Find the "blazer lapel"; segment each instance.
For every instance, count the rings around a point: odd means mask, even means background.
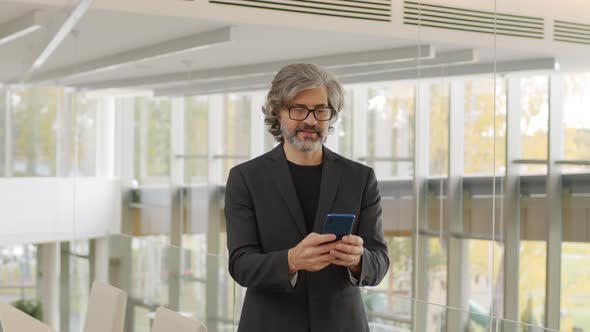
[[[283,148],[283,144],[280,144],[272,150],[269,154],[270,159],[273,160],[270,171],[272,177],[286,205],[302,236],[302,237],[306,237],[308,233],[307,228],[301,208],[292,179],[284,152]]]
[[[314,232],[321,234],[326,216],[330,211],[340,183],[342,173],[342,169],[338,161],[338,156],[328,149],[324,147],[323,154],[323,159],[322,176],[320,193],[318,207],[314,223]]]

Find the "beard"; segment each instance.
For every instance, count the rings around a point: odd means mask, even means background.
[[[322,147],[322,145],[325,141],[327,129],[322,129],[317,126],[308,126],[304,124],[301,125],[292,130],[290,130],[281,123],[281,129],[282,135],[285,139],[289,143],[299,150],[303,152],[310,152]],[[304,130],[316,132],[316,137],[308,137],[300,138],[298,135],[299,132]]]

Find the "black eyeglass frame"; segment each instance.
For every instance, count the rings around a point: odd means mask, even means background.
[[[294,106],[286,107],[288,111],[290,119],[296,121],[302,121],[306,120],[309,116],[310,113],[313,113],[314,118],[318,121],[330,121],[333,117],[335,112],[334,108],[330,105],[326,106],[321,106],[311,109],[305,106]],[[301,119],[297,119],[292,117],[291,112],[292,109],[305,109],[308,111],[305,117]],[[318,119],[315,112],[319,109],[324,109],[326,108],[330,109],[330,117],[327,119]]]

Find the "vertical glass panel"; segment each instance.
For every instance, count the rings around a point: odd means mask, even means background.
[[[426,275],[428,288],[427,293],[427,302],[437,304],[442,306],[429,306],[427,314],[426,331],[435,331],[437,326],[443,326],[443,323],[446,319],[446,312],[443,306],[447,303],[447,286],[448,282],[447,277],[448,251],[446,247],[446,239],[439,237],[429,237],[428,242],[428,251],[426,256],[427,262],[427,273]]]
[[[352,130],[353,106],[353,95],[352,90],[349,89],[345,91],[345,97],[344,108],[340,113],[337,121],[334,126],[335,130],[333,135],[337,137],[329,138],[327,140],[337,140],[337,145],[338,147],[337,152],[341,155],[347,158],[352,158],[353,131]]]
[[[89,98],[84,94],[76,94],[72,96],[71,124],[69,129],[71,132],[70,152],[71,158],[71,174],[75,176],[94,176],[96,173],[96,141],[97,135],[96,123],[98,103],[98,99],[94,98]]]
[[[224,119],[223,123],[222,134],[223,145],[222,148],[223,152],[222,173],[222,182],[225,183],[230,169],[234,166],[249,159],[250,149],[250,145],[251,117],[250,113],[251,105],[251,99],[249,95],[228,94],[223,96],[223,115]]]
[[[185,98],[185,151],[186,155],[184,167],[185,173],[185,183],[206,183],[208,174],[208,127],[209,122],[208,117],[208,98],[204,96]]]
[[[11,125],[12,135],[11,139],[12,147],[12,176],[56,176],[57,126],[57,115],[63,105],[64,97],[64,89],[56,88],[49,88],[33,87],[25,89],[15,90],[11,93]]]
[[[492,175],[494,171],[494,160],[496,174],[501,174],[505,167],[505,137],[506,101],[505,80],[497,79],[495,85],[493,79],[475,79],[465,81],[465,93],[464,116],[465,125],[464,130],[464,174],[469,175]]]
[[[520,102],[522,111],[521,124],[521,150],[523,159],[533,159],[546,160],[548,147],[547,143],[549,107],[548,104],[548,85],[549,81],[547,76],[532,76],[530,77],[522,78],[520,82],[521,94],[521,100]],[[545,175],[547,171],[546,165],[525,164],[521,169],[524,174],[541,174]]]
[[[502,256],[498,253],[502,252],[501,246],[496,242],[485,240],[470,239],[466,241],[466,248],[469,253],[467,284],[466,288],[468,292],[469,311],[482,315],[489,315],[493,313],[497,313],[497,308],[501,307],[502,298],[501,293],[502,289],[497,288],[501,282],[501,274]],[[475,316],[471,316],[469,323],[472,327],[471,331],[478,331],[477,326],[481,328],[485,328]]]
[[[26,299],[34,300],[37,295],[36,287],[37,265],[37,249],[35,245],[23,245],[0,246],[0,302],[5,303],[10,303],[17,300]]]
[[[6,125],[7,127],[6,120],[7,111],[6,104],[6,99],[8,93],[6,89],[0,87],[0,177],[4,177],[6,174],[5,168],[6,146]]]
[[[586,243],[563,242],[562,246],[561,289],[561,312],[563,313],[561,321],[561,331],[590,331],[590,317],[587,312],[590,312],[590,244]]]
[[[70,331],[74,332],[83,331],[86,313],[88,306],[88,302],[90,286],[90,263],[87,257],[89,254],[88,241],[76,241],[71,243],[70,248],[71,252],[69,278],[70,284],[68,285],[70,293],[69,304],[70,302]]]
[[[430,176],[444,176],[448,175],[449,133],[449,89],[449,83],[437,83],[430,86],[430,110],[429,119],[430,125],[429,164],[429,172]]]
[[[572,160],[586,160],[590,159],[590,113],[588,110],[590,103],[590,73],[572,73],[564,76],[563,109],[563,125],[564,135],[563,139],[564,149],[564,158]],[[588,173],[589,169],[588,166],[566,165],[562,168],[565,173],[578,173],[583,172]]]
[[[135,102],[135,174],[140,183],[149,182],[154,182],[167,183],[170,170],[170,161],[171,157],[170,140],[171,106],[170,100],[166,98],[158,98],[136,97]]]
[[[546,254],[547,246],[546,241],[521,241],[519,277],[519,318],[520,322],[528,324],[543,326],[544,322],[546,283]]]
[[[397,84],[393,86],[377,86],[369,88],[368,97],[367,132],[367,152],[366,161],[375,171],[377,178],[390,178],[395,177],[407,178],[413,176],[414,122],[415,84]]]

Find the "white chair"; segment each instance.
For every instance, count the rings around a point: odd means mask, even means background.
[[[83,332],[123,332],[124,327],[127,299],[127,293],[104,282],[95,281],[92,287],[89,300],[86,318]]]
[[[156,312],[154,321],[152,329],[152,332],[168,332],[172,331],[177,332],[207,332],[207,329],[205,325],[198,321],[190,318],[185,317],[178,313],[163,307],[159,307]]]
[[[7,332],[56,332],[51,327],[40,321],[9,305],[0,302],[0,331]]]

